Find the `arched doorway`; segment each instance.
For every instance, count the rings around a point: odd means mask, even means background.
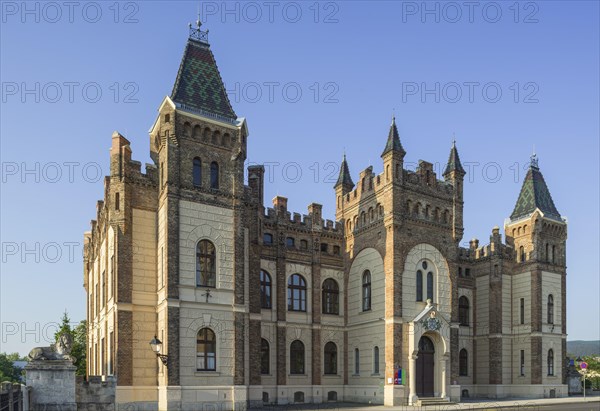
[[[420,338],[418,347],[419,349],[416,365],[416,389],[418,397],[430,397],[434,396],[434,358],[435,350],[434,345],[431,339],[425,336]]]

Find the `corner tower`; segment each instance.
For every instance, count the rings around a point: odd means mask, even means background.
[[[519,337],[515,341],[513,357],[521,366],[513,369],[514,377],[524,377],[529,384],[549,384],[564,383],[566,370],[565,364],[566,350],[566,255],[567,223],[557,209],[539,167],[537,158],[534,153],[514,209],[505,226],[507,244],[513,248],[514,255],[513,286],[513,334]]]

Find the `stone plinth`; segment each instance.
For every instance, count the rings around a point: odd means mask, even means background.
[[[25,367],[26,375],[26,384],[31,389],[30,400],[30,411],[47,410],[77,411],[75,375],[76,367],[68,360],[39,360],[32,361]]]

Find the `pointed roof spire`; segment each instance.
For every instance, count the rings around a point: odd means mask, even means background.
[[[195,28],[189,23],[190,33],[171,95],[171,99],[181,108],[223,121],[234,122],[238,118],[231,105],[215,59],[208,42],[208,31],[202,31],[200,18],[199,16]]]
[[[454,139],[453,142],[449,157],[448,162],[444,171],[443,176],[455,171],[459,173],[466,174],[462,166],[456,146],[456,142]]]
[[[539,169],[537,154],[534,153],[531,157],[531,162],[530,167],[526,175],[517,201],[514,209],[510,217],[512,221],[525,217],[529,215],[538,209],[543,213],[545,217],[551,218],[562,222],[561,215],[556,208],[548,188],[542,174]]]
[[[351,190],[355,185],[351,177],[348,165],[346,158],[346,154],[344,152],[343,159],[341,164],[339,176],[334,188],[336,188],[341,185],[347,187]]]
[[[403,157],[406,153],[401,144],[398,131],[395,120],[395,115],[393,115],[389,133],[386,145],[382,154],[381,155],[382,157],[389,152],[394,151],[400,152]]]

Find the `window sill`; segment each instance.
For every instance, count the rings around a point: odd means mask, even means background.
[[[220,372],[207,370],[196,370],[194,374],[196,375],[194,376],[219,376],[221,375]]]
[[[304,378],[308,376],[308,375],[304,373],[302,374],[288,374],[288,377],[292,378],[296,377],[300,378]]]
[[[360,377],[360,374],[352,374],[351,377]]]
[[[372,373],[371,376],[374,377],[378,377],[382,374],[378,373]]]
[[[325,315],[338,317],[341,315],[338,313],[326,313],[324,312],[321,314]]]
[[[323,374],[322,376],[325,378],[337,378],[342,377],[338,374]]]

